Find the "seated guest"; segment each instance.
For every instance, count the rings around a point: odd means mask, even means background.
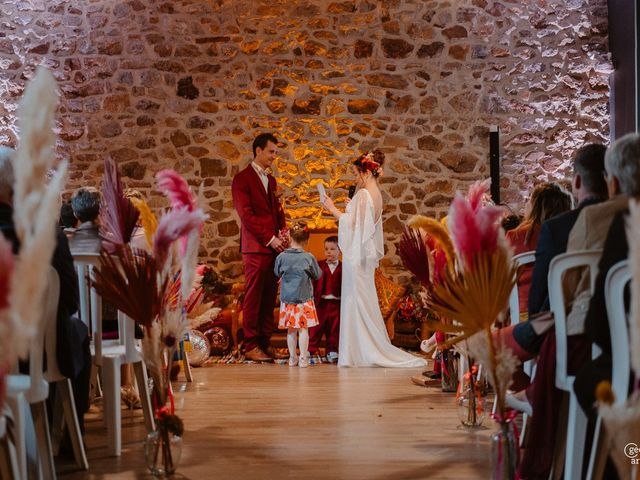
[[[603,173],[606,147],[598,144],[589,144],[576,151],[573,164],[572,192],[578,204],[577,208],[547,220],[542,223],[536,249],[535,260],[527,304],[529,317],[535,314],[549,309],[548,292],[548,273],[551,260],[556,256],[565,252],[570,232],[580,213],[585,207],[602,201],[607,198],[607,186]],[[544,336],[537,333],[529,320],[501,330],[501,334],[517,356],[523,361],[533,359],[539,350]]]
[[[60,282],[60,288],[57,318],[57,333],[58,343],[56,347],[58,364],[62,374],[71,379],[80,424],[83,425],[83,415],[88,410],[89,387],[91,360],[89,346],[89,339],[87,327],[77,318],[71,316],[78,310],[78,281],[66,237],[60,228],[57,233],[56,244],[52,260],[52,265],[58,274]],[[14,173],[11,161],[14,151],[10,149],[0,147],[0,231],[7,240],[11,241],[15,252],[19,252],[19,243],[13,219],[13,195]]]
[[[519,215],[511,214],[504,217],[501,222],[502,227],[505,232],[512,230],[518,227],[522,220],[522,219]]]
[[[501,221],[501,224],[504,231],[507,232],[516,228],[519,226],[523,219],[521,215],[516,215],[512,208],[506,203],[502,202],[496,206],[500,207],[503,213]]]
[[[98,190],[94,188],[86,187],[78,190],[74,193],[71,199],[71,205],[75,216],[80,223],[69,240],[70,249],[73,254],[80,253],[100,253],[101,247],[101,239],[99,233],[99,227],[97,220],[100,209],[100,194]]]
[[[628,196],[640,195],[640,135],[630,134],[616,141],[607,151],[605,157],[605,176],[610,200],[585,207],[579,215],[570,233],[566,252],[602,248],[613,219],[617,213],[624,210],[628,203]],[[544,420],[532,422],[530,445],[546,445],[546,449],[528,448],[523,458],[522,471],[540,471],[541,467],[547,467],[542,473],[548,472],[557,426],[561,394],[555,387],[556,350],[554,330],[552,328],[545,336],[538,355],[536,378],[526,394],[531,400],[535,418]],[[581,271],[578,276],[566,275],[563,287],[565,296],[569,301],[567,320],[567,344],[568,374],[574,374],[581,370],[591,357],[591,345],[584,333],[584,324],[590,297],[588,271]],[[540,457],[543,452],[549,453],[545,458]]]
[[[70,201],[64,201],[61,205],[59,224],[59,226],[65,230],[65,234],[66,232],[72,233],[77,225],[78,221],[74,214]]]
[[[529,315],[549,310],[548,287],[548,273],[550,262],[555,256],[565,252],[567,247],[570,232],[583,208],[603,201],[608,198],[608,188],[603,173],[606,147],[600,144],[590,144],[581,148],[576,154],[574,161],[574,174],[572,182],[572,192],[577,202],[577,208],[545,222],[542,226],[536,252],[536,259],[528,302]]]
[[[570,195],[559,185],[555,183],[544,183],[535,187],[527,206],[527,210],[524,221],[516,228],[507,232],[506,237],[513,249],[515,255],[536,249],[542,223],[551,218],[570,210],[572,201]],[[520,313],[526,320],[527,314],[527,304],[532,275],[533,265],[527,265],[519,272],[518,281],[518,290]]]
[[[624,209],[617,213],[610,227],[599,264],[598,275],[596,279],[594,294],[590,299],[585,321],[585,331],[589,340],[597,345],[602,349],[602,353],[596,359],[590,360],[582,367],[576,376],[574,390],[581,405],[587,414],[593,413],[595,398],[595,389],[602,380],[611,380],[611,347],[609,327],[605,301],[604,283],[609,270],[614,265],[628,256],[628,245],[625,227],[625,219],[629,209]],[[625,177],[618,179],[611,179],[618,182],[622,191],[629,196],[640,197],[640,134],[628,134],[617,141],[614,146],[619,145],[620,158],[614,160],[625,165]]]

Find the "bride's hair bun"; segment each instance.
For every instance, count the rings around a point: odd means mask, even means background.
[[[385,160],[385,155],[380,149],[376,149],[370,152],[366,152],[357,158],[354,162],[354,164],[360,172],[364,173],[370,171],[375,178],[379,177],[382,172],[382,167]]]

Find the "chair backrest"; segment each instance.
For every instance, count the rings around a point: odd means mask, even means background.
[[[78,274],[80,297],[80,318],[88,327],[92,335],[92,342],[94,346],[95,363],[101,366],[104,349],[109,346],[120,345],[125,347],[125,354],[128,362],[138,361],[139,353],[136,347],[134,321],[118,310],[118,341],[109,341],[107,345],[103,340],[102,319],[102,300],[100,296],[92,286],[94,268],[100,265],[100,255],[93,253],[74,253],[73,258]]]
[[[563,285],[562,281],[565,273],[569,270],[580,267],[589,269],[590,281],[590,292],[593,293],[598,268],[598,264],[602,251],[601,249],[583,250],[557,255],[550,263],[548,278],[548,284],[550,308],[554,315],[556,339],[556,385],[559,389],[567,391],[571,388],[571,382],[568,378],[567,371],[567,359],[568,349],[567,342],[566,307],[564,299]]]
[[[520,308],[518,292],[518,285],[517,281],[512,290],[509,298],[509,302],[511,321],[511,325],[514,325],[520,322]],[[536,263],[535,262],[535,251],[528,251],[514,256],[512,260],[519,272],[522,267]]]
[[[93,270],[99,263],[100,255],[95,253],[74,253],[73,258],[77,273],[78,280],[80,305],[79,312],[80,318],[87,326],[90,332],[95,352],[96,363],[101,364],[100,360],[102,357],[102,301],[100,295],[92,288]]]
[[[36,403],[44,400],[48,397],[49,389],[49,385],[44,375],[43,366],[43,357],[45,349],[45,331],[50,328],[56,328],[57,324],[57,313],[59,300],[60,284],[58,273],[53,267],[50,267],[47,273],[47,286],[43,300],[43,307],[41,317],[38,323],[36,332],[30,343],[29,352],[29,375],[31,378],[31,387],[26,396],[29,403]],[[47,352],[47,361],[49,361],[50,354]],[[53,353],[54,359],[56,352],[55,347]]]
[[[632,279],[631,272],[627,259],[612,266],[607,275],[605,283],[605,299],[611,339],[612,351],[612,388],[615,395],[615,404],[622,405],[627,398],[630,372],[630,355],[629,334],[625,309],[624,298],[625,287]]]

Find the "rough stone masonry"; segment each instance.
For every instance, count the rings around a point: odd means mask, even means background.
[[[315,183],[323,180],[339,199],[344,199],[349,180],[346,163],[360,152],[377,146],[386,152],[388,164],[382,181],[385,200],[386,272],[397,278],[404,277],[395,247],[403,223],[414,213],[443,216],[455,191],[488,174],[488,131],[491,124],[501,127],[503,197],[516,208],[521,208],[534,181],[568,178],[570,154],[586,141],[607,141],[610,62],[607,49],[607,9],[605,0],[492,1],[488,0],[365,0],[336,2],[317,0],[92,0],[80,3],[66,0],[0,0],[0,144],[16,145],[18,133],[14,114],[25,83],[40,63],[51,69],[60,83],[59,154],[71,160],[68,192],[82,185],[99,185],[104,155],[114,156],[127,184],[148,195],[153,209],[167,205],[153,188],[156,171],[174,167],[195,186],[204,181],[210,219],[205,228],[201,256],[231,278],[240,277],[239,230],[230,195],[231,177],[251,159],[250,142],[257,132],[276,131],[284,143],[276,171],[288,216],[322,226],[332,225],[329,216],[318,210]]]

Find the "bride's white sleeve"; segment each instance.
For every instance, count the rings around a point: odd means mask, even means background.
[[[342,252],[343,257],[343,261],[347,261],[353,264],[366,263],[368,259],[377,260],[376,255],[376,249],[374,239],[375,227],[373,206],[366,191],[361,190],[351,201],[345,213],[339,217],[339,246]]]

